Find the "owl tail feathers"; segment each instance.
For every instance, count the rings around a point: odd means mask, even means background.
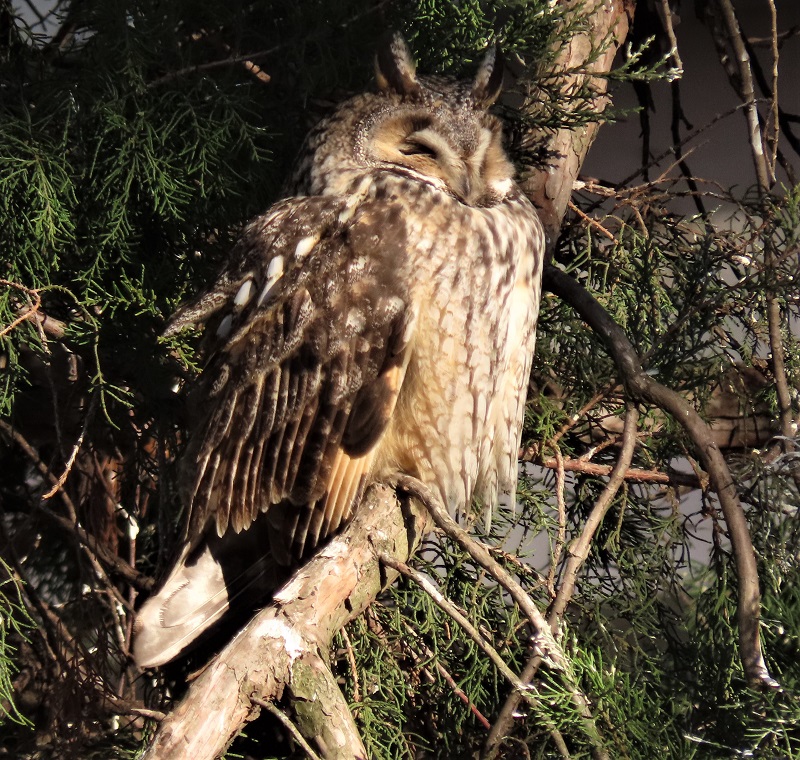
[[[239,536],[230,530],[220,538],[212,531],[193,551],[185,550],[160,590],[145,603],[138,612],[134,625],[133,657],[139,667],[144,668],[162,665],[174,659],[190,647],[205,632],[217,623],[233,608],[249,607],[255,609],[266,600],[277,584],[275,563],[269,553],[265,553],[265,543],[244,539],[256,539],[249,529]]]

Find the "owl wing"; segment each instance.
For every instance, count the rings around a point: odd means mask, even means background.
[[[181,468],[188,509],[187,543],[193,545],[213,524],[219,536],[248,529],[260,513],[266,513],[273,556],[283,564],[301,558],[346,522],[363,491],[377,445],[392,415],[405,372],[415,319],[402,285],[407,237],[398,200],[378,200],[356,195],[345,198],[295,198],[284,201],[249,226],[215,286],[171,320],[165,334],[207,321],[212,332],[210,358],[189,403],[200,411]]]
[[[345,198],[296,198],[283,201],[249,225],[214,287],[173,316],[164,333],[169,336],[188,326],[205,324],[210,346],[208,363],[189,399],[197,415],[181,465],[182,488],[188,509],[186,533],[180,556],[159,589],[137,613],[133,654],[140,667],[156,666],[175,658],[232,607],[256,607],[286,576],[287,566],[304,557],[348,520],[364,489],[379,442],[394,411],[408,362],[417,317],[402,284],[407,281],[408,236],[398,199],[375,199],[359,193]]]

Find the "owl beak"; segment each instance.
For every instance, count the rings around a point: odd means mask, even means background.
[[[473,183],[471,178],[466,171],[463,176],[460,184],[459,193],[460,197],[466,202],[469,202]]]
[[[481,195],[483,191],[483,182],[481,177],[477,176],[472,167],[465,163],[463,169],[459,172],[458,181],[455,185],[454,189],[460,200],[467,204],[472,205]]]

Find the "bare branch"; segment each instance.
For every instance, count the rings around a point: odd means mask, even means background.
[[[552,629],[556,630],[573,595],[580,569],[589,555],[591,543],[619,489],[625,481],[626,473],[631,462],[636,443],[636,429],[638,418],[638,412],[633,404],[628,403],[626,413],[622,447],[605,488],[595,503],[579,538],[570,545],[568,551],[568,558],[565,565],[557,595],[549,610],[548,621]]]
[[[112,554],[79,524],[75,505],[65,490],[61,489],[58,493],[67,509],[69,518],[62,517],[41,504],[37,507],[39,511],[76,538],[95,561],[99,559],[111,572],[123,578],[138,590],[145,591],[152,589],[154,583],[153,579],[139,572],[125,561]],[[34,447],[27,441],[23,435],[4,420],[0,419],[0,431],[11,441],[17,444],[44,478],[52,484],[57,483],[57,479],[42,461]]]
[[[26,295],[30,300],[26,309],[8,325],[0,330],[0,337],[4,337],[11,332],[20,324],[25,321],[36,319],[36,315],[41,305],[41,297],[40,292],[36,289],[28,288],[20,284],[4,279],[0,278],[0,284],[20,291]]]
[[[626,415],[623,446],[606,487],[596,502],[580,536],[568,549],[569,556],[562,577],[562,581],[548,615],[548,622],[553,633],[557,632],[564,613],[574,592],[579,570],[588,556],[591,542],[618,490],[622,484],[631,461],[636,442],[636,427],[638,415],[634,406],[629,403]],[[512,692],[508,697],[500,712],[486,744],[484,755],[485,760],[495,757],[502,741],[510,732],[519,703],[519,697]],[[534,678],[542,662],[542,657],[535,653],[525,665],[521,676],[526,682]]]
[[[712,31],[712,35],[732,85],[744,104],[748,125],[750,147],[756,173],[757,182],[760,192],[766,192],[775,180],[773,168],[769,166],[757,108],[750,60],[733,6],[730,0],[710,0],[706,14]],[[731,52],[727,53],[729,44]]]
[[[654,404],[670,414],[682,425],[695,444],[704,467],[709,474],[714,489],[719,499],[726,522],[737,566],[739,582],[739,596],[738,613],[740,653],[746,677],[752,682],[774,687],[778,685],[768,673],[761,649],[759,625],[760,611],[760,596],[755,555],[746,520],[731,474],[707,425],[688,402],[675,392],[659,384],[645,373],[635,349],[623,331],[584,287],[556,267],[547,266],[544,273],[545,287],[568,302],[603,340],[616,363],[622,379],[632,396]]]
[[[246,723],[255,718],[254,699],[273,702],[282,697],[289,700],[298,718],[298,727],[306,738],[315,740],[323,758],[366,758],[366,754],[354,722],[324,656],[336,632],[373,602],[380,590],[395,579],[395,572],[386,572],[376,556],[380,552],[404,562],[431,525],[426,511],[412,502],[399,504],[393,492],[385,486],[372,487],[348,527],[294,574],[293,578],[275,594],[273,603],[257,615],[193,682],[185,698],[160,725],[144,757],[150,760],[213,760]],[[314,715],[300,714],[304,709],[314,711]],[[324,720],[322,726],[313,719]]]
[[[468,696],[458,685],[453,677],[438,659],[435,652],[427,646],[421,639],[418,633],[408,624],[404,622],[404,627],[410,636],[414,638],[416,645],[422,649],[426,657],[434,663],[437,671],[456,695],[460,699],[467,705],[472,713],[481,724],[487,731],[491,729],[491,725],[487,719],[481,712]],[[410,645],[406,645],[416,663],[420,664],[422,659],[418,653]],[[432,676],[429,677],[433,680]]]
[[[696,477],[692,475],[672,470],[665,472],[654,470],[646,470],[630,467],[622,474],[625,480],[647,483],[656,483],[676,487],[699,488],[700,484]],[[581,459],[565,459],[563,463],[563,470],[601,477],[609,476],[614,468],[610,465],[599,464]],[[546,468],[556,470],[559,466],[555,458],[539,460],[537,463]]]

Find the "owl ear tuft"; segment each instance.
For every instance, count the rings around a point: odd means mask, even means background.
[[[393,91],[402,95],[411,95],[418,91],[420,87],[416,77],[416,66],[408,47],[402,35],[397,32],[388,33],[386,38],[380,46],[376,55],[375,63],[376,80],[380,91]]]
[[[481,63],[475,78],[472,89],[472,97],[476,104],[483,108],[487,108],[493,104],[499,96],[502,89],[504,70],[504,62],[502,54],[498,46],[494,43],[488,49]]]

